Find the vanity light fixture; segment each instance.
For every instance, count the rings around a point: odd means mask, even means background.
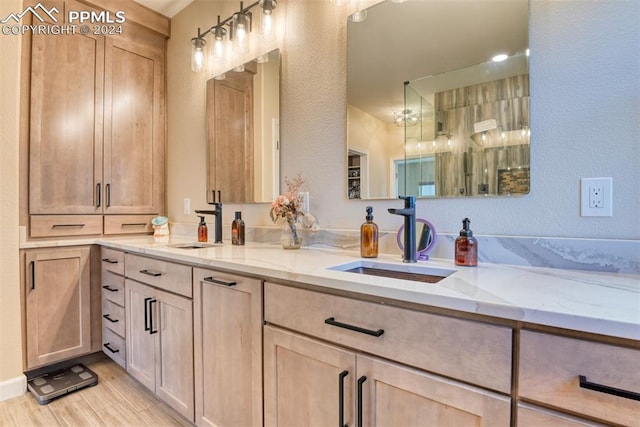
[[[197,31],[197,36],[191,39],[192,47],[191,68],[193,72],[200,72],[204,67],[205,52],[204,51],[206,44],[206,40],[202,37],[205,35],[200,33],[200,27]]]
[[[273,32],[273,19],[274,11],[277,6],[277,0],[259,0],[245,7],[242,1],[240,3],[240,10],[222,21],[218,15],[217,23],[202,33],[198,27],[197,36],[191,39],[192,45],[192,71],[199,72],[204,69],[206,40],[205,36],[213,33],[214,43],[213,57],[217,59],[221,58],[224,54],[224,42],[227,35],[234,44],[235,49],[243,52],[247,44],[247,38],[252,29],[252,23],[253,15],[251,10],[259,6],[263,10],[262,29],[263,34],[268,35]]]

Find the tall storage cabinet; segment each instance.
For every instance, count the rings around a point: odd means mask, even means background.
[[[24,291],[26,342],[26,369],[31,369],[89,353],[91,349],[91,314],[90,247],[72,247],[61,249],[35,250],[25,252]]]
[[[30,237],[135,233],[151,231],[150,218],[164,212],[165,102],[165,37],[132,22],[122,23],[122,34],[106,35],[36,35],[31,36],[29,125],[28,129],[29,205]],[[70,0],[64,3],[68,10],[88,9],[88,5]]]

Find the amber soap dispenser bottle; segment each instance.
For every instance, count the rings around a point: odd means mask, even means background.
[[[232,245],[245,245],[245,224],[242,219],[240,211],[235,211],[235,218],[232,223],[232,229],[231,227],[232,235]]]
[[[198,242],[207,242],[208,240],[208,231],[204,216],[199,216],[200,220],[200,222],[198,228]]]
[[[366,221],[362,224],[360,232],[361,242],[361,257],[368,258],[374,258],[378,256],[378,226],[373,221],[373,208],[369,205],[366,209]]]
[[[477,251],[478,247],[477,240],[473,237],[473,233],[469,227],[470,222],[469,218],[465,218],[462,222],[463,226],[458,237],[455,242],[455,264],[459,266],[477,266]]]

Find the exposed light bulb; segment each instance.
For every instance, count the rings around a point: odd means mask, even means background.
[[[270,36],[273,32],[273,18],[272,14],[263,14],[262,19],[261,32],[263,36]]]
[[[202,71],[204,67],[205,57],[205,50],[206,42],[203,38],[198,35],[198,37],[196,37],[191,40],[192,44],[192,55],[191,68],[193,72],[198,72]]]

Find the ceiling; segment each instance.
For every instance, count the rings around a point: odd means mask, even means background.
[[[192,0],[133,0],[167,17],[172,18],[179,12],[194,1]]]
[[[368,17],[364,22],[347,24],[347,102],[383,121],[392,121],[392,111],[401,111],[404,101],[404,82],[484,63],[498,53],[522,53],[528,46],[528,0],[410,0],[403,3],[383,2],[368,9]],[[451,87],[466,86],[472,82]]]

